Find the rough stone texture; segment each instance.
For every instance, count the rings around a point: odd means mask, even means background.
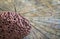
[[[34,25],[32,26],[33,27],[32,30],[29,36],[27,36],[26,38],[23,39],[60,39],[60,0],[13,0],[12,2],[11,0],[8,1],[8,0],[1,0],[0,3],[1,6],[0,7],[1,7],[0,11],[16,11],[16,12],[21,12],[20,14],[27,18],[27,19],[29,19],[32,25]],[[14,8],[14,7],[16,7]],[[15,8],[17,8],[15,9]]]
[[[28,20],[21,16],[21,15],[14,12],[10,12],[6,11],[7,12],[2,11],[4,12],[0,12],[0,39],[22,39],[27,36],[30,32],[31,28],[31,25]]]

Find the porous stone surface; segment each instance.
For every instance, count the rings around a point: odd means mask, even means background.
[[[22,39],[29,34],[31,29],[31,25],[28,20],[23,17],[19,14],[14,12],[7,12],[9,11],[6,12],[2,11],[4,12],[0,12],[0,39]]]

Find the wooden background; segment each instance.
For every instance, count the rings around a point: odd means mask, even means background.
[[[9,11],[18,12],[19,13],[30,21],[32,25],[32,29],[30,34],[26,37],[23,39],[60,39],[60,0],[0,0],[0,11]]]

